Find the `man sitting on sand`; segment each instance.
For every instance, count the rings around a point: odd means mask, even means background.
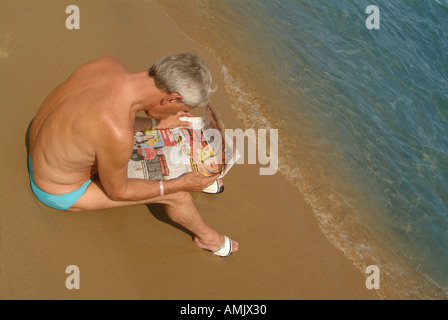
[[[198,192],[210,185],[218,178],[219,174],[207,177],[197,172],[189,173],[177,179],[162,182],[127,178],[127,165],[133,150],[134,132],[152,128],[167,129],[190,124],[179,120],[183,116],[193,116],[188,112],[194,107],[207,105],[211,91],[211,75],[206,65],[193,54],[182,54],[163,58],[152,66],[149,71],[132,74],[127,72],[121,62],[115,58],[105,57],[83,65],[76,69],[72,75],[46,98],[36,115],[30,129],[30,148],[29,163],[30,179],[33,192],[42,203],[57,209],[71,211],[96,210],[141,204],[164,203],[169,218],[189,230],[195,235],[194,242],[201,248],[220,256],[227,256],[238,250],[238,243],[219,233],[204,222],[189,192]],[[144,111],[150,118],[135,117],[138,111]]]

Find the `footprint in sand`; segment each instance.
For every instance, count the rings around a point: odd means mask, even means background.
[[[8,34],[0,35],[0,59],[4,58],[8,58],[9,56],[14,50],[16,46],[17,42],[17,37],[12,34],[6,33]]]

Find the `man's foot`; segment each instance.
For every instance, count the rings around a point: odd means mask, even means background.
[[[207,242],[204,240],[201,241],[198,237],[194,236],[193,240],[199,247],[216,255],[223,257],[227,257],[234,252],[238,251],[239,247],[239,243],[225,236],[219,235],[218,237],[212,240]]]

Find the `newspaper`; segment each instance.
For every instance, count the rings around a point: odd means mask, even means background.
[[[173,129],[147,130],[135,133],[134,138],[134,149],[128,165],[128,178],[136,178],[150,180],[168,180],[177,178],[189,172],[201,172],[205,177],[220,173],[220,178],[224,177],[240,156],[233,148],[233,141],[226,143],[224,126],[218,113],[212,106],[208,105],[200,122],[189,127],[181,127]]]

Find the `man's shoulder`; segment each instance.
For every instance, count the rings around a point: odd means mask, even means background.
[[[92,61],[86,63],[78,67],[77,70],[79,72],[85,72],[106,73],[126,73],[125,67],[122,61],[114,57],[109,56],[105,56]]]
[[[119,59],[115,57],[109,56],[104,56],[89,62],[84,65],[111,65],[124,67],[124,63]]]
[[[72,84],[83,86],[87,85],[91,88],[95,88],[102,91],[102,95],[105,97],[109,96],[109,93],[113,93],[116,96],[124,97],[127,93],[129,78],[129,74],[120,60],[113,57],[103,57],[87,63],[77,68],[71,76],[70,79]]]

